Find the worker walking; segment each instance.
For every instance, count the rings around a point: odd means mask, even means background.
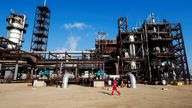
[[[119,96],[120,94],[120,92],[117,88],[117,81],[114,79],[112,91],[112,95],[113,95],[115,90],[118,94]]]

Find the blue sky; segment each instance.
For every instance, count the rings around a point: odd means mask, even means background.
[[[192,41],[192,5],[191,7],[192,1],[190,0],[47,0],[47,5],[51,11],[51,21],[49,37],[48,44],[48,50],[84,50],[94,48],[94,42],[97,37],[96,32],[101,31],[107,32],[106,39],[115,39],[117,34],[117,19],[122,16],[128,17],[129,28],[137,26],[142,23],[144,19],[146,19],[151,12],[155,13],[156,17],[159,19],[166,19],[170,22],[175,23],[180,22],[182,26],[187,54],[190,67],[192,68],[192,47],[191,49]],[[34,21],[36,6],[43,5],[43,0],[0,0],[0,35],[6,36],[7,32],[6,28],[7,24],[5,21],[9,15],[11,9],[15,10],[18,13],[23,13],[27,15],[27,22],[29,26],[25,35],[25,41],[23,45],[23,50],[29,51]]]

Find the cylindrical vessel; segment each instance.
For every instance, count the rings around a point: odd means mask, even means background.
[[[136,44],[132,43],[129,45],[130,49],[130,54],[131,56],[135,56],[135,45]],[[129,38],[129,42],[134,42],[135,40],[133,35],[130,35]]]
[[[26,16],[24,15],[13,13],[12,12],[9,18],[7,18],[7,21],[9,25],[7,26],[8,34],[8,39],[14,43],[15,43],[15,44],[9,43],[8,45],[8,49],[12,49],[16,48],[16,45],[20,48],[22,46],[23,38],[23,34],[25,33],[25,29],[27,25],[25,24],[26,22]]]

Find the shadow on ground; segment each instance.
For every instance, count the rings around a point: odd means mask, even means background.
[[[111,95],[112,94],[107,92],[101,91],[97,91],[99,92],[107,95]]]

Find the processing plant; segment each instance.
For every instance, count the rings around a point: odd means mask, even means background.
[[[177,81],[184,81],[186,85],[191,83],[191,82],[183,35],[181,25],[180,23],[173,24],[165,20],[161,21],[156,21],[153,14],[150,15],[150,20],[144,20],[143,24],[139,27],[128,30],[128,20],[125,16],[118,19],[118,34],[115,40],[104,39],[100,38],[95,41],[95,49],[82,51],[65,51],[61,52],[57,51],[47,51],[47,46],[51,15],[51,10],[45,5],[41,6],[38,6],[36,10],[35,19],[31,43],[30,52],[28,52],[21,50],[22,45],[28,24],[27,23],[25,15],[12,12],[9,18],[7,18],[8,26],[7,25],[8,37],[2,36],[0,38],[0,68],[1,82],[30,81],[34,79],[40,79],[50,81],[54,81],[61,78],[65,72],[73,73],[75,77],[75,82],[79,82],[83,78],[90,78],[89,75],[94,75],[99,70],[104,71],[106,75],[114,75],[125,76],[129,73],[132,73],[136,78],[137,82],[144,83],[153,84],[156,82],[160,83],[163,80],[170,84]],[[102,37],[107,34],[104,32],[98,32],[98,35]],[[42,78],[42,71],[46,76]],[[9,72],[9,76],[5,74]]]

